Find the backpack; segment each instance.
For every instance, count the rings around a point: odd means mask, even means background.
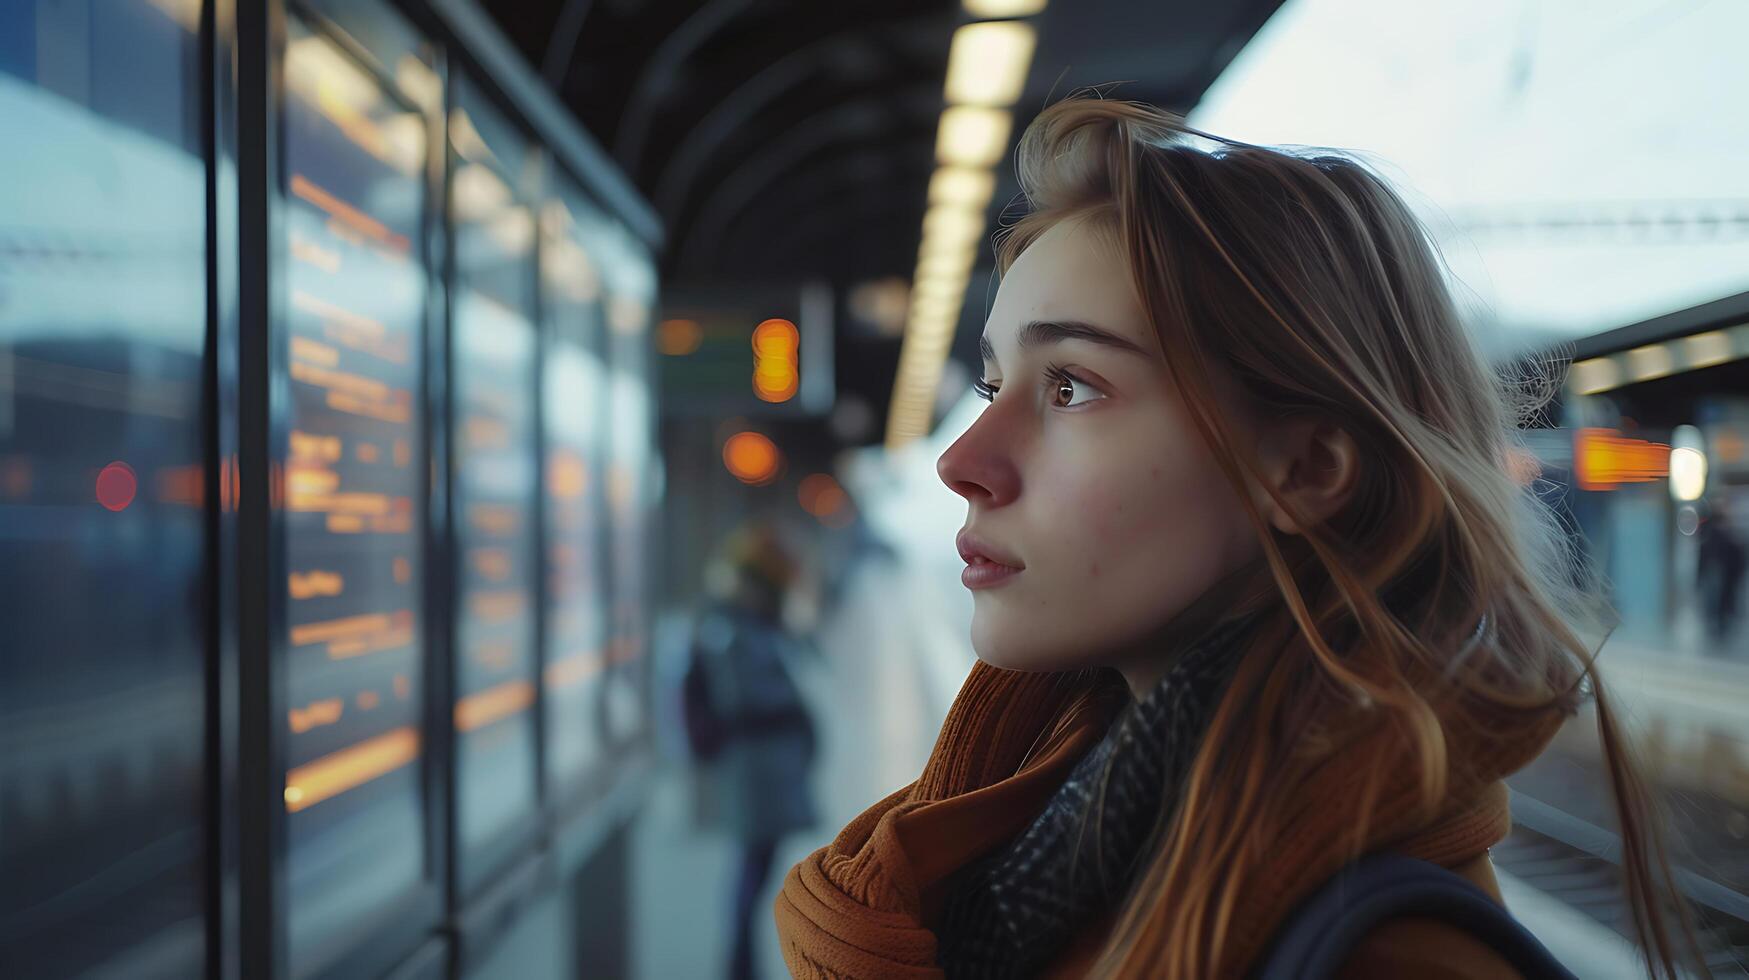
[[[728,726],[717,710],[711,687],[709,668],[700,652],[695,649],[683,678],[681,689],[682,716],[689,749],[695,758],[708,762],[720,755],[728,740]]]
[[[1528,980],[1577,980],[1532,934],[1488,894],[1454,872],[1431,863],[1388,852],[1365,856],[1344,867],[1290,914],[1252,976],[1252,980],[1323,980],[1334,975],[1357,943],[1375,926],[1387,919],[1402,916],[1430,917],[1460,929],[1497,952]]]
[[[719,612],[708,612],[695,623],[688,656],[688,664],[682,680],[680,693],[683,725],[689,748],[694,758],[707,762],[714,760],[726,746],[730,735],[730,726],[718,705],[712,673],[714,658],[721,655],[734,638],[733,623]]]
[[[688,746],[696,760],[712,762],[737,738],[778,733],[794,733],[808,745],[807,756],[812,759],[817,732],[800,693],[784,662],[790,651],[802,649],[801,644],[775,630],[752,627],[730,615],[715,613],[704,616],[696,627],[687,668],[680,688],[682,716]],[[731,685],[725,705],[722,679],[713,674],[739,670],[738,683]]]

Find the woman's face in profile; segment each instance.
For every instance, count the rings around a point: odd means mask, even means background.
[[[941,479],[969,503],[959,549],[968,559],[965,582],[974,592],[973,644],[980,658],[999,667],[1034,670],[1123,665],[1139,641],[1165,624],[1216,580],[1253,558],[1260,548],[1243,510],[1174,392],[1158,346],[1115,247],[1080,220],[1055,224],[1026,250],[1005,274],[985,329],[984,380],[996,390],[989,407],[937,462]]]

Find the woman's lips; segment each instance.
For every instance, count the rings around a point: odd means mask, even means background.
[[[979,558],[966,566],[962,573],[962,582],[968,589],[977,590],[994,587],[1007,581],[1020,573],[1022,569]]]
[[[962,573],[962,583],[967,587],[974,590],[992,587],[1012,578],[1024,569],[1024,564],[966,531],[962,531],[956,538],[956,546],[967,566]]]

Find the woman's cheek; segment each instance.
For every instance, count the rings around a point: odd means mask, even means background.
[[[1065,502],[1065,508],[1060,513],[1077,515],[1073,523],[1081,525],[1084,529],[1082,549],[1098,556],[1123,539],[1126,526],[1134,513],[1134,507],[1120,496],[1112,493],[1109,488],[1088,485]]]
[[[1161,464],[1149,464],[1106,474],[1103,480],[1089,487],[1087,495],[1096,498],[1095,510],[1101,521],[1100,537],[1103,542],[1128,541],[1139,532],[1146,532],[1159,523],[1163,512],[1167,511],[1172,503],[1173,487],[1159,476],[1163,471]]]
[[[1133,564],[1137,558],[1151,554],[1148,522],[1145,517],[1145,509],[1137,501],[1119,498],[1105,501],[1099,512],[1101,516],[1091,538],[1093,546],[1087,555],[1088,564],[1087,573],[1092,578],[1098,578],[1105,574],[1120,570],[1127,564]]]

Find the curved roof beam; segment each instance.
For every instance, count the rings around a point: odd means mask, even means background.
[[[709,0],[663,40],[652,55],[650,62],[634,84],[616,132],[614,154],[628,175],[635,174],[644,149],[657,101],[667,89],[680,65],[716,32],[750,6],[755,0]]]
[[[565,0],[564,5],[555,21],[542,62],[542,73],[549,86],[556,93],[562,92],[562,85],[568,75],[579,34],[592,5],[592,0]]]
[[[759,235],[768,230],[775,232],[769,238],[776,251],[804,232],[811,233],[828,218],[840,213],[845,202],[869,198],[868,188],[879,186],[885,191],[899,181],[915,181],[919,191],[914,201],[908,198],[904,204],[917,204],[921,213],[922,190],[935,166],[932,156],[933,135],[920,132],[915,139],[904,139],[812,164],[807,172],[783,183],[784,197],[767,208],[763,203],[778,185],[768,185],[725,230],[725,242],[732,247],[746,235]],[[918,215],[906,216],[907,227],[916,223]],[[894,203],[887,199],[883,206],[892,211]],[[758,223],[749,227],[748,222],[757,217]]]
[[[903,93],[841,104],[799,122],[744,161],[718,184],[701,209],[698,218],[690,227],[679,252],[675,268],[682,270],[700,267],[699,257],[709,255],[721,247],[728,225],[769,185],[799,159],[842,139],[853,139],[878,129],[882,120],[892,114],[895,104],[904,105],[915,93]],[[933,97],[936,93],[934,82],[920,88]]]
[[[822,206],[771,239],[769,253],[773,260],[802,271],[818,260],[829,262],[844,260],[847,256],[842,245],[846,226],[856,226],[859,243],[875,237],[884,252],[889,242],[898,253],[915,247],[915,215],[903,222],[904,242],[899,244],[898,230],[873,232],[871,223],[880,222],[888,229],[897,229],[892,203],[879,196],[845,197],[841,196]],[[884,274],[910,279],[910,271],[905,268],[894,268]],[[862,274],[864,278],[871,278],[877,273],[866,269]],[[835,240],[840,244],[837,248],[832,247]]]
[[[866,40],[866,30],[842,31],[795,50],[772,62],[737,86],[684,135],[654,185],[653,200],[660,212],[671,222],[679,218],[702,168],[718,145],[747,123],[778,96],[792,89],[812,73],[829,64],[834,56]]]

